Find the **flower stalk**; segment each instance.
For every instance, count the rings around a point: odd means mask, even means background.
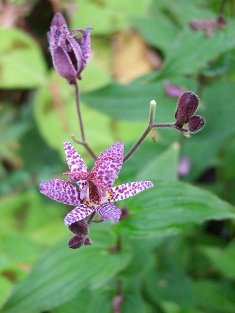
[[[86,139],[85,133],[82,116],[81,111],[80,100],[80,96],[79,87],[77,83],[77,81],[75,81],[74,86],[75,95],[76,103],[77,114],[78,118],[80,131],[82,140],[80,141],[76,139],[74,135],[71,136],[75,142],[83,146],[89,154],[95,161],[97,157],[94,152],[90,146],[89,145]]]

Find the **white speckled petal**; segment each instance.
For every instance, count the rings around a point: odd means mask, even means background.
[[[87,172],[87,167],[79,153],[76,150],[72,145],[71,143],[67,141],[67,142],[64,143],[64,149],[68,166],[71,172]]]
[[[133,196],[145,190],[153,187],[153,183],[150,181],[139,181],[135,182],[127,183],[116,186],[111,189],[113,196],[110,202],[120,201]]]
[[[80,204],[80,196],[79,192],[77,188],[71,184],[63,180],[59,179],[54,179],[47,181],[40,184],[39,189],[41,193],[52,199],[65,204],[70,205],[76,205]]]
[[[118,222],[120,218],[121,214],[121,210],[113,204],[112,204],[108,202],[99,206],[96,210],[96,212],[100,215],[103,220],[111,220],[115,222]]]
[[[87,205],[81,204],[80,205],[67,214],[64,219],[64,222],[66,226],[69,226],[74,223],[78,221],[82,220],[86,217],[90,215],[90,214],[94,212],[94,208],[86,206]]]

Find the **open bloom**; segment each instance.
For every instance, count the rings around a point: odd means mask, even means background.
[[[121,215],[121,210],[113,204],[114,202],[128,198],[146,189],[153,187],[152,181],[140,181],[123,184],[113,187],[113,183],[117,178],[123,163],[124,145],[120,142],[116,142],[108,149],[99,155],[92,170],[89,171],[81,156],[69,142],[64,142],[64,149],[68,165],[70,172],[64,173],[71,176],[67,181],[59,179],[53,179],[40,184],[40,192],[52,199],[65,204],[77,206],[72,211],[67,214],[64,220],[66,227],[85,218],[94,212],[98,213],[103,220],[112,220],[117,222]]]
[[[89,27],[85,30],[78,29],[78,30],[69,31],[65,20],[63,16],[59,13],[57,13],[52,20],[50,30],[48,33],[49,48],[51,53],[52,59],[53,64],[56,70],[60,75],[68,80],[71,84],[75,83],[76,79],[81,79],[81,72],[85,67],[89,58],[91,49],[90,48],[90,35],[91,27]],[[75,33],[79,33],[80,37],[74,35]]]

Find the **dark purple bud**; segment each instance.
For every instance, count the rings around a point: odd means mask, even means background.
[[[58,12],[53,18],[51,24],[50,30],[48,33],[49,48],[51,53],[53,64],[56,70],[60,75],[68,80],[72,84],[76,83],[76,79],[81,79],[81,73],[84,69],[86,65],[91,52],[90,45],[90,34],[91,28],[89,27],[85,30],[75,30],[71,32],[69,31],[65,20],[63,16]],[[77,32],[80,36],[80,38],[75,36]]]
[[[185,93],[185,89],[181,87],[171,84],[167,82],[167,83],[164,84],[164,87],[166,95],[170,97],[176,97],[178,98],[184,91]]]
[[[195,115],[196,116],[194,116],[189,119],[188,128],[188,129],[191,134],[195,133],[199,131],[204,127],[205,123],[205,121],[203,117]]]
[[[92,243],[92,242],[87,236],[84,241],[84,245],[91,245]]]
[[[199,99],[197,95],[195,93],[191,92],[184,92],[178,99],[178,104],[177,109],[175,113],[176,125],[177,126],[181,128],[186,123],[188,123],[189,119],[193,116],[198,107],[199,103]]]
[[[72,249],[76,249],[81,247],[84,243],[85,238],[84,237],[80,237],[76,235],[74,235],[68,242],[68,247]]]
[[[85,237],[88,233],[88,228],[87,223],[83,220],[76,222],[72,224],[69,226],[67,227],[71,230],[70,231],[79,236],[81,236]]]
[[[219,15],[216,20],[216,24],[217,28],[223,28],[227,26],[227,22],[223,15]]]
[[[129,217],[129,211],[127,207],[123,207],[122,209],[121,207],[121,215],[120,220],[127,219],[125,218]]]

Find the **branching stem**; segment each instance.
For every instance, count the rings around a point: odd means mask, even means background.
[[[148,125],[140,137],[136,142],[132,148],[128,151],[124,158],[123,162],[127,161],[133,154],[138,148],[147,136],[152,129],[157,128],[174,128],[183,133],[187,135],[188,134],[188,130],[187,129],[178,127],[175,123],[154,123],[155,111],[156,107],[156,103],[154,104],[151,100],[150,105],[150,109],[149,120]]]

